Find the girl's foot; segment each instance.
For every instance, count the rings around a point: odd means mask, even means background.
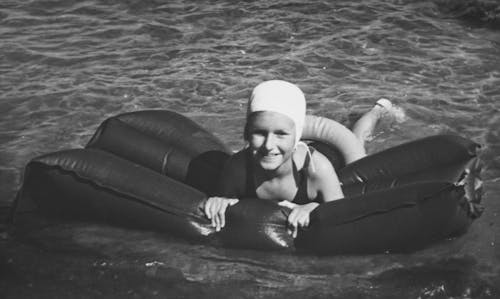
[[[391,111],[392,107],[393,106],[391,101],[385,98],[380,98],[375,104],[372,110],[376,112],[379,118],[380,118],[387,114]]]
[[[400,123],[404,121],[406,116],[405,115],[404,110],[400,108],[395,105],[393,105],[391,101],[385,98],[380,98],[376,103],[372,110],[376,112],[379,118],[379,119],[388,116]]]
[[[390,100],[384,98],[380,98],[376,103],[371,110],[364,114],[354,125],[352,130],[354,134],[359,140],[363,147],[366,141],[370,141],[376,137],[373,135],[375,128],[381,119],[389,116],[391,120],[395,120],[400,123],[405,120],[405,115],[404,111],[400,108],[392,104]]]

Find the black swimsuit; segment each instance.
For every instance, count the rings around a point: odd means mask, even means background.
[[[294,179],[298,188],[296,195],[292,201],[293,203],[302,205],[308,203],[312,201],[308,196],[307,169],[310,163],[310,155],[306,155],[306,157],[303,168],[299,172],[292,158],[293,169],[293,173]],[[254,181],[254,169],[253,158],[250,151],[248,151],[247,160],[247,168],[246,185],[245,192],[246,196],[251,197],[257,197],[256,191],[256,187]],[[312,154],[314,150],[311,146],[309,148]]]

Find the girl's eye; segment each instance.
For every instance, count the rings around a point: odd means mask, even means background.
[[[253,130],[251,133],[251,135],[257,135],[261,136],[266,135],[266,132],[262,130]]]
[[[276,135],[280,137],[284,137],[290,135],[288,132],[284,131],[279,131],[275,132]]]

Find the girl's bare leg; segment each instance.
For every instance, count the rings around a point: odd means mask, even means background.
[[[352,129],[354,134],[360,141],[363,146],[366,140],[372,135],[375,128],[380,118],[382,118],[385,114],[389,112],[392,107],[392,103],[387,99],[383,98],[378,100],[371,110],[364,114],[354,125]]]

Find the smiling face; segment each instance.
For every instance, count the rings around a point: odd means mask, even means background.
[[[287,116],[280,113],[268,111],[253,112],[248,118],[246,130],[246,138],[252,151],[253,156],[255,163],[263,169],[269,171],[275,171],[291,159],[295,146],[295,125],[292,119]]]

